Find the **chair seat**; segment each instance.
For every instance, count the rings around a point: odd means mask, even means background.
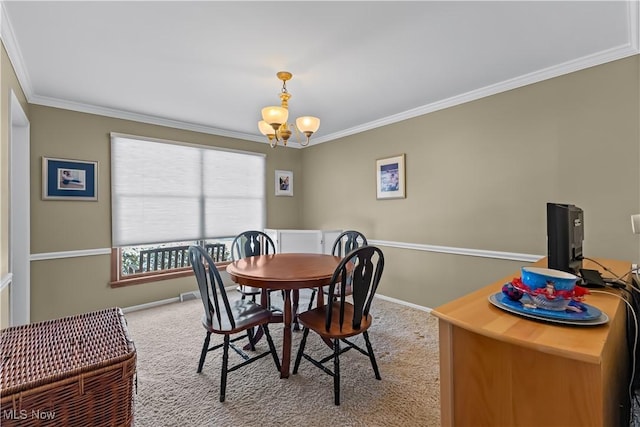
[[[202,320],[203,325],[208,331],[219,334],[225,334],[234,333],[263,324],[269,320],[272,314],[271,311],[252,301],[241,300],[231,307],[235,321],[235,327],[232,327],[229,321],[229,316],[223,310],[220,314],[221,324],[218,320],[217,316],[213,313],[213,324],[208,324],[204,314]]]
[[[351,324],[346,322],[340,327],[340,302],[333,302],[332,320],[329,330],[325,329],[326,315],[326,307],[324,306],[315,308],[306,312],[299,314],[298,319],[303,326],[314,331],[324,338],[335,339],[342,339],[360,334],[371,326],[372,320],[370,313],[362,318],[360,329],[354,329]],[[353,318],[354,306],[349,303],[345,303],[344,312],[344,318],[349,319]]]

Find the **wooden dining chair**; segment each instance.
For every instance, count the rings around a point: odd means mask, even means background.
[[[355,230],[348,230],[341,233],[335,240],[332,246],[331,254],[335,256],[344,257],[345,255],[353,250],[369,244],[364,234]],[[311,294],[308,309],[312,309],[316,293],[316,289],[314,288]],[[347,287],[345,291],[347,295],[351,295],[351,288],[350,283],[347,283]],[[325,296],[328,292],[328,287],[325,286],[323,289]]]
[[[197,372],[201,374],[207,353],[216,349],[223,348],[220,384],[220,403],[225,401],[227,374],[271,354],[275,363],[277,370],[280,371],[280,363],[268,327],[272,313],[255,302],[248,300],[240,300],[231,306],[228,299],[224,285],[214,262],[205,249],[199,246],[190,246],[189,251],[189,257],[197,282],[204,308],[202,323],[206,331],[206,335],[202,348]],[[251,350],[255,350],[253,327],[261,326],[268,343],[269,350],[250,356],[232,343],[247,337]],[[229,367],[229,348],[233,349],[242,357],[244,361]],[[209,347],[211,333],[223,335],[223,343]]]
[[[237,235],[234,239],[231,246],[231,254],[232,262],[246,257],[276,253],[275,245],[272,239],[266,233],[255,230],[248,230]],[[236,289],[242,294],[242,300],[251,295],[252,300],[255,301],[257,295],[261,294],[261,288],[254,287],[243,285],[238,285]]]
[[[337,266],[329,285],[329,298],[327,304],[300,314],[298,319],[303,327],[303,334],[297,354],[292,374],[297,374],[302,357],[334,378],[334,404],[340,406],[340,355],[348,350],[355,349],[369,357],[376,379],[381,380],[373,349],[368,334],[373,319],[370,313],[371,305],[384,268],[384,257],[382,251],[374,246],[363,246],[348,253]],[[315,331],[323,340],[330,340],[333,350],[332,354],[322,358],[305,352],[309,331]],[[352,303],[346,300],[347,276],[352,278]],[[366,346],[366,350],[347,338],[363,335]],[[333,370],[324,365],[333,360]],[[345,347],[341,348],[340,343],[345,343]]]

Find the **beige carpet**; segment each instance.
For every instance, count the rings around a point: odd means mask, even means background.
[[[368,358],[353,350],[341,355],[342,402],[340,406],[334,406],[332,378],[303,359],[298,374],[281,380],[272,359],[268,357],[228,374],[226,402],[219,403],[219,380],[222,350],[209,352],[202,374],[195,373],[205,332],[200,322],[202,307],[200,300],[180,302],[126,314],[130,334],[137,348],[137,393],[135,397],[135,426],[262,426],[436,426],[440,425],[437,320],[425,312],[376,298],[372,310],[375,320],[369,332],[383,381],[376,380]],[[310,334],[307,347],[326,354],[329,349],[321,343],[317,335]],[[274,324],[270,327],[279,355],[281,351],[282,324]],[[294,331],[291,370],[302,333]],[[239,356],[230,350],[230,361],[237,362]],[[263,339],[258,346],[259,350],[268,347]],[[212,341],[221,342],[221,337],[212,335]],[[356,342],[363,344],[361,336]]]

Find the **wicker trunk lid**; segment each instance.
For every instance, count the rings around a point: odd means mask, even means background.
[[[7,426],[128,426],[133,425],[133,379],[135,372],[136,354],[134,345],[129,337],[123,313],[118,307],[27,325],[7,328],[1,331],[0,345],[2,360],[2,369],[0,373],[0,425]]]

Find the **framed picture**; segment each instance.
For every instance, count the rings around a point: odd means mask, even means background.
[[[42,159],[42,177],[43,181],[42,196],[43,200],[74,200],[97,201],[97,173],[98,166],[97,162],[89,161],[72,160],[44,157]]]
[[[377,199],[384,199],[405,198],[405,153],[397,156],[376,160],[376,173]]]
[[[275,196],[293,196],[293,174],[291,171],[275,170]]]

